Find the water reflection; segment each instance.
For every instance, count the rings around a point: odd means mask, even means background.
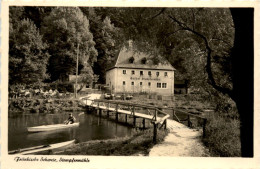
[[[89,114],[85,114],[78,116],[79,112],[74,112],[73,114],[80,123],[79,127],[63,129],[53,131],[34,133],[27,133],[27,127],[43,125],[57,124],[61,123],[68,118],[69,113],[51,114],[29,114],[13,115],[9,117],[8,122],[8,147],[9,151],[17,149],[41,145],[50,144],[76,139],[77,142],[81,142],[90,140],[103,139],[107,139],[117,137],[123,137],[131,134],[132,128],[118,124],[112,121]]]

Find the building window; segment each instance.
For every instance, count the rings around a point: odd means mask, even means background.
[[[133,71],[132,69],[132,75],[136,74],[135,73],[134,69]]]
[[[151,82],[148,82],[148,86],[150,87],[151,86]]]
[[[159,72],[156,72],[156,76],[159,76]]]
[[[125,81],[123,81],[123,85],[125,85]]]
[[[143,76],[143,71],[140,71],[140,76]]]
[[[134,82],[131,82],[131,85],[134,85]]]
[[[150,70],[149,72],[148,70],[148,75],[151,76],[152,75]]]
[[[157,88],[161,88],[161,83],[157,83]]]
[[[162,83],[162,88],[167,88],[167,83]]]
[[[126,74],[126,70],[123,70],[123,74]]]
[[[167,72],[164,72],[164,76],[167,77],[168,76]]]
[[[142,82],[140,82],[140,86],[142,86]]]

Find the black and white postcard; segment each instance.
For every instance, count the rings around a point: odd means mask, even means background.
[[[257,95],[259,94],[259,67],[259,1],[235,1],[229,2],[209,1],[180,1],[176,2],[154,1],[16,1],[6,0],[1,3],[1,165],[3,169],[25,169],[106,168],[227,168],[259,168],[259,108]]]

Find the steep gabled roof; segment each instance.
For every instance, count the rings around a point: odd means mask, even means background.
[[[175,69],[169,62],[165,61],[162,62],[164,63],[154,64],[155,63],[151,60],[151,56],[142,52],[135,51],[131,48],[129,48],[123,47],[120,51],[117,58],[116,62],[109,70],[116,67],[119,68],[128,68],[145,69],[164,70],[175,70]],[[130,61],[130,57],[131,58],[134,60],[132,64]],[[144,63],[145,61],[145,65]]]

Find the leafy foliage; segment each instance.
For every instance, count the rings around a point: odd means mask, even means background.
[[[48,45],[42,41],[42,37],[39,32],[39,31],[33,23],[33,22],[28,19],[24,19],[20,21],[11,20],[10,27],[9,50],[9,82],[12,86],[12,84],[20,84],[18,83],[27,84],[34,83],[38,82],[39,83],[49,77],[46,73],[46,67],[49,57],[49,55],[46,50]]]
[[[25,6],[24,9],[23,16],[24,18],[28,18],[33,21],[36,26],[36,27],[40,29],[41,25],[43,21],[44,17],[48,16],[54,7],[40,7],[32,6],[34,7],[30,6]]]
[[[80,56],[79,73],[83,68],[88,70],[92,67],[94,73],[100,75],[99,82],[105,83],[105,72],[115,60],[119,49],[130,39],[134,40],[134,48],[151,54],[155,63],[162,62],[162,57],[167,59],[177,70],[175,74],[178,79],[189,79],[189,86],[199,87],[209,93],[215,92],[212,88],[219,89],[225,88],[224,92],[232,89],[232,81],[230,51],[233,45],[234,33],[234,28],[229,9],[199,8],[94,8],[63,8],[24,7],[17,8],[11,19],[20,20],[15,18],[30,18],[36,23],[37,27],[41,27],[41,32],[49,45],[49,52],[51,56],[49,63],[48,70],[51,76],[51,81],[62,80],[70,74],[75,74],[75,61],[77,50],[77,45],[79,42]]]
[[[53,9],[49,15],[45,17],[41,28],[44,38],[50,45],[49,51],[51,55],[50,62],[48,69],[51,76],[51,80],[54,81],[59,79],[63,79],[70,74],[74,74],[76,71],[76,56],[79,49],[79,70],[89,65],[91,66],[96,60],[97,52],[94,46],[95,44],[92,33],[89,30],[89,22],[87,18],[83,14],[79,8],[72,8],[58,7]]]
[[[109,17],[102,18],[102,16],[98,14],[99,10],[99,8],[81,8],[81,9],[85,15],[89,18],[90,22],[90,30],[93,34],[93,39],[96,43],[95,47],[98,51],[97,62],[94,63],[94,73],[100,75],[99,82],[101,83],[105,83],[105,77],[106,69],[109,68],[116,58],[115,58],[118,48],[117,42],[119,34],[118,33],[119,30],[112,24]]]
[[[240,129],[240,124],[239,120],[235,119],[227,119],[220,116],[215,115],[215,116],[210,118],[206,128],[206,138],[203,139],[204,143],[209,147],[211,152],[214,156],[229,157],[240,157],[241,155],[241,149],[240,134],[239,127]]]

